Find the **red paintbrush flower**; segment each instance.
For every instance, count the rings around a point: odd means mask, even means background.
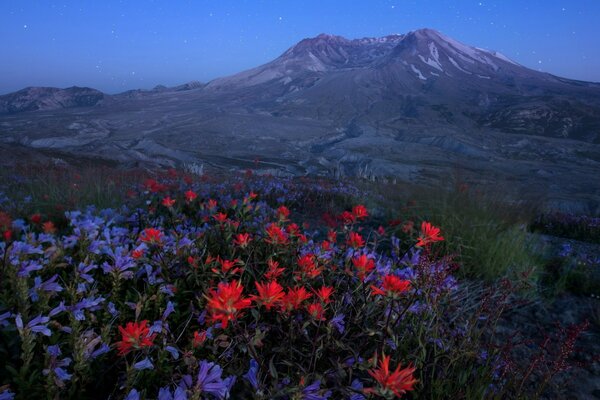
[[[159,230],[154,228],[145,228],[140,235],[140,240],[145,243],[151,244],[155,244],[160,245],[162,242],[163,233]]]
[[[141,258],[142,257],[144,253],[143,249],[136,249],[132,251],[131,256],[132,258],[137,259]]]
[[[235,236],[233,242],[236,245],[242,248],[246,248],[248,246],[252,239],[249,233],[240,233],[236,235]]]
[[[382,285],[382,289],[372,285],[371,288],[374,295],[380,295],[384,296],[387,295],[393,297],[397,297],[403,293],[409,290],[411,285],[410,281],[402,279],[395,275],[388,275],[383,276]]]
[[[251,296],[254,301],[266,307],[267,310],[271,310],[271,308],[280,304],[285,295],[284,291],[282,286],[275,281],[271,281],[261,284],[255,281],[255,285],[259,294],[258,296],[255,295]]]
[[[219,256],[217,256],[216,260],[220,265],[221,269],[221,273],[222,272],[226,274],[228,273],[235,274],[242,271],[242,268],[237,267],[235,266],[241,264],[241,260],[239,259],[231,260],[223,259]],[[211,269],[215,273],[220,273],[218,272],[220,271],[215,268]],[[208,263],[208,258],[207,260],[207,265]]]
[[[194,336],[192,340],[192,345],[195,349],[196,348],[202,345],[205,341],[207,337],[207,331],[205,330],[201,332],[197,331],[194,332]]]
[[[285,220],[289,217],[290,213],[290,211],[286,206],[282,205],[277,210],[278,218],[281,220]]]
[[[355,215],[352,213],[348,211],[344,211],[341,215],[340,213],[339,219],[346,225],[349,225],[354,223],[356,219]]]
[[[42,227],[43,231],[48,234],[52,234],[56,232],[56,228],[53,222],[52,221],[48,221],[44,223],[43,222]]]
[[[175,204],[176,200],[175,199],[171,199],[170,196],[166,196],[168,197],[163,198],[162,202],[161,202],[163,206],[167,207],[171,207]]]
[[[364,254],[353,257],[352,262],[354,266],[358,271],[358,276],[361,281],[364,281],[365,277],[375,268],[375,261]]]
[[[379,367],[368,371],[368,372],[378,383],[381,386],[377,389],[373,388],[364,389],[364,393],[376,394],[386,398],[388,398],[393,395],[399,398],[408,391],[414,390],[414,386],[417,382],[413,375],[416,368],[410,367],[402,369],[400,363],[392,373],[389,368],[390,357],[383,354],[383,358],[379,363]]]
[[[235,280],[230,283],[226,283],[222,282],[218,284],[217,290],[211,289],[206,297],[207,301],[207,310],[212,321],[220,321],[223,329],[227,328],[229,321],[235,320],[244,309],[251,307],[251,299],[242,297],[243,287],[240,282]]]
[[[279,226],[275,224],[269,224],[266,229],[267,236],[268,236],[265,240],[266,243],[277,245],[278,244],[284,245],[288,243],[288,237],[286,233]]]
[[[323,303],[327,304],[331,302],[330,298],[334,291],[333,287],[329,286],[322,286],[322,287],[315,291],[315,293]]]
[[[363,219],[367,217],[369,215],[367,210],[365,206],[363,205],[357,205],[353,207],[352,212],[352,213],[356,219]]]
[[[189,190],[185,192],[184,196],[187,202],[189,203],[193,201],[197,198],[197,194],[191,190]]]
[[[30,218],[31,222],[36,225],[41,223],[41,220],[42,218],[40,214],[36,213],[37,214],[33,214]]]
[[[307,310],[311,317],[318,321],[323,321],[327,318],[324,317],[325,312],[321,303],[315,302],[317,303],[312,303],[308,305]]]
[[[354,248],[359,248],[364,246],[365,242],[362,236],[359,234],[355,232],[350,232],[347,241],[347,245]]]
[[[281,276],[282,274],[285,270],[285,268],[280,268],[278,262],[273,260],[274,259],[269,259],[268,262],[268,269],[266,273],[264,275],[266,279],[270,280],[274,280]]]
[[[140,322],[128,322],[125,327],[119,326],[118,328],[122,336],[122,340],[116,343],[116,345],[119,351],[119,355],[125,355],[132,350],[136,350],[152,346],[156,334],[149,335],[149,330],[148,321],[145,320]]]
[[[421,227],[421,233],[418,241],[415,246],[422,247],[428,245],[432,243],[445,240],[440,234],[440,229],[432,225],[428,222],[423,221]]]
[[[220,212],[214,215],[213,214],[213,219],[219,223],[223,223],[228,220],[226,219],[228,218],[226,213]]]
[[[207,204],[207,208],[210,210],[212,210],[216,209],[217,205],[217,201],[213,199],[209,199]]]
[[[304,301],[312,297],[312,294],[307,291],[304,287],[298,287],[294,288],[290,288],[284,297],[282,302],[283,306],[283,309],[289,311],[293,309],[298,309]]]
[[[322,270],[322,269],[318,267],[314,254],[307,254],[299,258],[298,263],[302,274],[307,277],[312,279],[320,275]]]

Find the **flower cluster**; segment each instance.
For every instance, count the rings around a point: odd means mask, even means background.
[[[469,315],[455,312],[462,305],[453,299],[457,285],[450,272],[454,267],[446,258],[434,258],[431,248],[444,239],[439,228],[424,220],[418,233],[411,226],[402,238],[391,235],[382,227],[370,226],[370,210],[361,203],[345,210],[317,209],[337,198],[353,199],[357,190],[334,182],[248,177],[211,182],[207,177],[195,180],[171,171],[161,179],[148,179],[130,194],[132,205],[116,210],[90,209],[66,212],[67,226],[43,226],[39,217],[18,221],[0,212],[0,335],[20,339],[0,341],[7,365],[18,367],[26,380],[0,370],[0,397],[12,392],[34,396],[44,391],[53,398],[81,392],[96,397],[179,399],[195,398],[352,399],[401,397],[412,391],[427,398],[442,386],[449,397],[459,397],[465,386],[487,387],[493,380],[494,363],[479,363],[474,346],[484,346]]]

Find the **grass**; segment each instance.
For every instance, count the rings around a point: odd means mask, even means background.
[[[483,193],[462,186],[450,189],[423,188],[400,185],[379,184],[374,187],[379,193],[379,203],[385,218],[418,223],[426,220],[441,228],[446,240],[441,243],[442,252],[455,255],[457,262],[462,265],[457,274],[462,277],[483,279],[489,281],[502,277],[521,278],[528,275],[540,265],[541,261],[532,249],[532,242],[527,232],[527,224],[533,214],[534,206],[527,204],[513,204],[500,193],[487,192]]]
[[[79,209],[91,205],[101,208],[116,208],[123,204],[127,197],[127,189],[136,183],[141,183],[150,174],[146,171],[131,169],[126,170],[107,166],[90,164],[75,168],[67,166],[45,165],[28,165],[2,170],[0,178],[3,184],[0,188],[8,198],[18,200],[4,206],[15,215],[27,216],[38,212],[49,217],[61,218],[66,210]]]

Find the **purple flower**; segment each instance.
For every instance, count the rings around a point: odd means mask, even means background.
[[[319,394],[320,390],[320,382],[321,381],[317,380],[302,390],[302,400],[324,400],[328,399],[331,395],[331,391],[328,391],[322,394],[323,395]]]
[[[330,324],[337,329],[340,334],[343,334],[345,329],[345,324],[344,319],[345,315],[343,314],[340,314],[336,315],[331,319]]]
[[[259,384],[257,374],[258,374],[259,366],[256,360],[251,358],[250,362],[250,366],[248,372],[242,376],[251,384],[255,391],[259,389]]]
[[[146,358],[138,362],[133,365],[134,369],[138,370],[153,369],[154,369],[154,366],[149,358]]]
[[[9,324],[8,319],[13,316],[12,313],[7,311],[6,313],[0,314],[0,326],[8,326]]]
[[[33,319],[27,324],[27,328],[31,330],[32,332],[36,333],[40,333],[46,336],[51,336],[51,332],[47,326],[50,319],[47,317],[43,317],[39,315]],[[17,314],[15,318],[15,322],[17,327],[19,331],[23,331],[24,327],[21,315]]]
[[[58,278],[58,275],[55,275],[43,283],[42,280],[39,276],[34,278],[34,287],[29,290],[29,294],[32,300],[32,301],[36,302],[39,298],[37,292],[42,291],[53,293],[59,292],[63,290],[63,288],[60,284],[56,282]]]
[[[140,400],[140,396],[137,390],[136,389],[132,389],[127,395],[125,398],[125,400]]]
[[[167,319],[169,315],[175,311],[175,309],[173,304],[170,300],[167,304],[165,311],[163,312],[162,319],[165,320]]]
[[[358,379],[354,379],[351,384],[350,388],[352,389],[350,392],[351,394],[348,399],[349,400],[365,400],[365,397],[360,393],[362,393],[363,385]]]
[[[165,349],[167,351],[172,355],[173,359],[177,360],[179,358],[179,354],[178,350],[174,347],[170,346],[166,346]]]
[[[230,389],[234,381],[234,377],[230,377],[226,379],[222,379],[222,370],[220,366],[214,363],[203,360],[199,365],[199,371],[197,377],[196,382],[193,386],[194,389],[201,393],[211,394],[221,399],[228,397]],[[191,377],[189,375],[183,377],[183,383],[190,387],[192,387]]]
[[[15,392],[14,394],[10,389],[5,389],[4,391],[0,392],[0,400],[13,400],[15,396]]]
[[[158,400],[187,400],[188,398],[185,389],[178,387],[175,389],[174,393],[167,387],[163,388],[160,388],[159,391],[158,396]]]

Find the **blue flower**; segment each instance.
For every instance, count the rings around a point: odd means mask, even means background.
[[[137,390],[136,389],[132,389],[127,395],[125,398],[125,400],[140,400],[140,396]]]
[[[321,381],[317,380],[302,390],[302,400],[324,400],[328,399],[331,395],[331,391],[328,391],[322,394],[323,395],[319,394],[320,390],[320,382]]]
[[[5,389],[4,391],[0,392],[0,400],[13,400],[15,396],[15,392],[14,394],[10,389]]]
[[[179,358],[179,354],[178,350],[174,347],[170,346],[166,346],[165,349],[165,350],[169,352],[175,360]]]
[[[251,358],[250,362],[250,366],[248,372],[242,376],[251,384],[255,391],[259,389],[259,384],[257,374],[258,374],[259,366],[256,360]]]
[[[191,387],[201,393],[211,394],[220,399],[228,397],[231,387],[235,380],[233,376],[222,380],[222,370],[220,366],[214,363],[204,360],[199,363],[199,371],[197,375],[196,382],[192,387],[192,383],[191,378],[189,375],[183,377],[182,383],[189,387]]]
[[[348,399],[349,400],[365,400],[365,397],[360,393],[362,393],[363,385],[358,379],[354,379],[351,384],[350,388],[353,390],[351,390],[351,394]]]
[[[343,314],[340,314],[336,315],[331,319],[330,324],[337,329],[340,334],[344,333],[345,328],[345,324],[344,319],[345,315]]]
[[[138,362],[133,365],[134,369],[138,370],[153,369],[154,369],[154,366],[149,358],[146,358]]]

